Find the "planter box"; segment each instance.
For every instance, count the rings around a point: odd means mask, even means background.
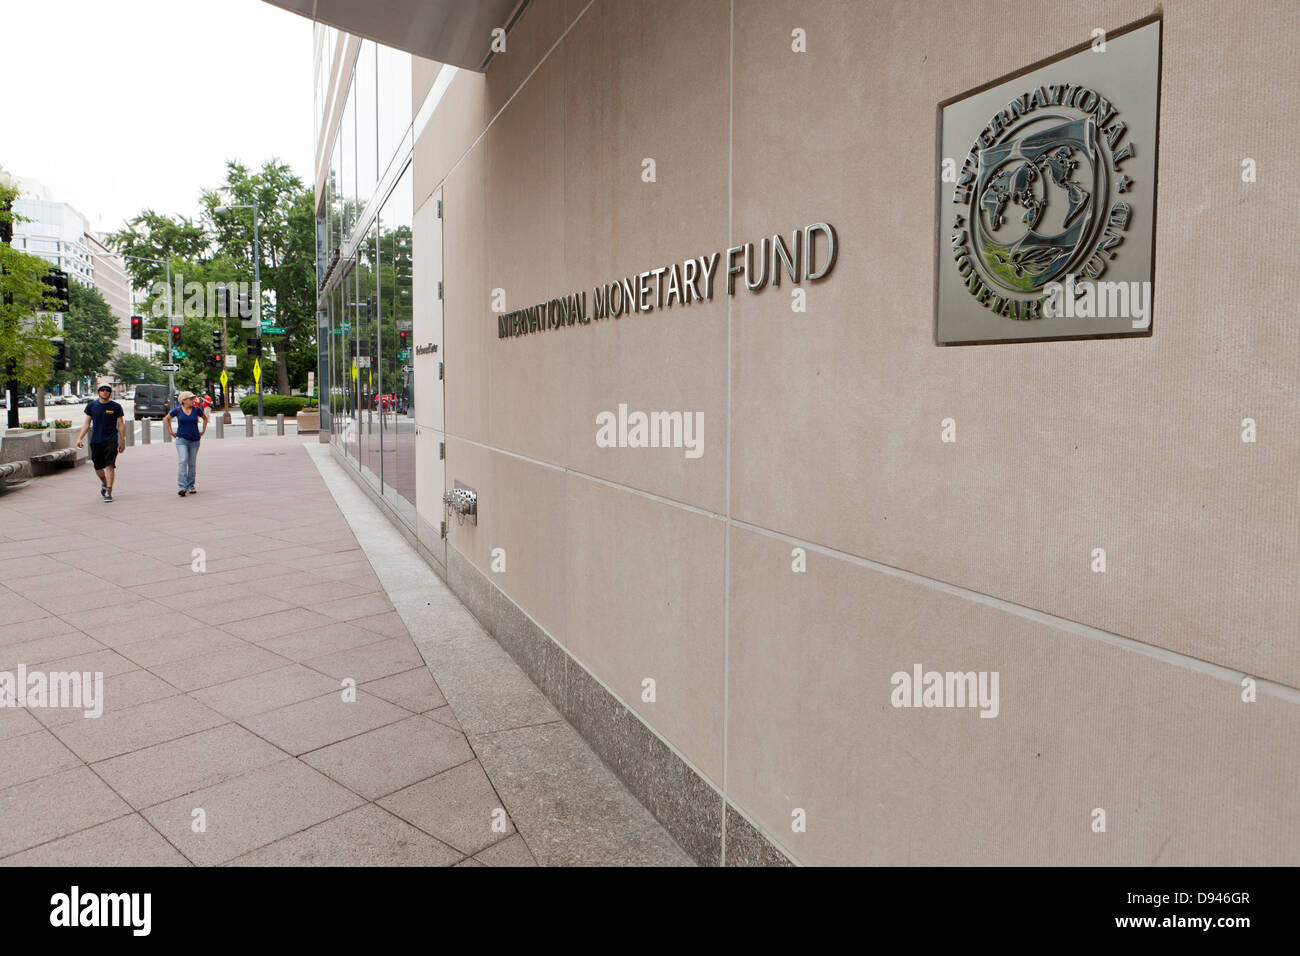
[[[319,411],[308,412],[306,411],[299,411],[296,417],[297,423],[297,430],[299,434],[319,431]]]

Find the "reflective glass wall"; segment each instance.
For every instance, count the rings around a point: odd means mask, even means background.
[[[318,296],[322,328],[319,363],[322,383],[328,382],[331,440],[400,517],[415,528],[415,438],[412,371],[412,258],[413,186],[410,168],[411,62],[409,55],[362,41],[353,67],[336,94],[343,105],[334,132],[321,126],[321,137],[335,134],[323,193],[317,203],[321,241],[318,274],[326,278]],[[345,36],[318,26],[332,36],[318,44],[318,69],[330,69],[328,51],[348,42]],[[318,96],[324,98],[330,89],[330,79],[318,77]]]

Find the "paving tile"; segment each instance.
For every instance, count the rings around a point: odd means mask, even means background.
[[[385,592],[375,592],[328,602],[317,606],[318,611],[335,619],[349,621],[359,618],[368,617],[392,611],[394,607]]]
[[[536,867],[538,864],[521,836],[517,833],[479,852],[474,858],[485,865],[497,867]]]
[[[192,657],[154,665],[152,669],[154,673],[180,690],[189,691],[219,684],[282,667],[287,663],[284,658],[251,644],[240,644]]]
[[[106,679],[116,675],[140,669],[139,665],[108,648],[96,650],[43,663],[42,668],[51,671],[89,671],[93,673],[103,673]]]
[[[478,761],[468,761],[437,776],[421,782],[377,801],[383,807],[442,841],[467,854],[474,854],[514,832],[515,828],[508,815],[494,814],[494,810],[504,810],[502,804]],[[494,819],[499,820],[505,828],[504,833],[493,829]]]
[[[217,628],[198,624],[191,624],[185,626],[171,636],[148,639],[119,646],[114,649],[123,656],[143,667],[149,668],[175,661],[201,656],[217,650],[244,645],[239,639]]]
[[[4,770],[0,779],[0,788],[17,785],[81,765],[82,761],[47,730],[7,738],[0,741],[0,767]]]
[[[228,624],[233,622],[261,616],[288,609],[290,605],[285,602],[251,591],[242,594],[229,596],[225,595],[215,602],[194,605],[186,607],[186,613],[194,619],[210,625]]]
[[[97,610],[67,616],[79,629],[108,647],[118,648],[144,641],[170,637],[188,630],[207,627],[178,611],[167,607],[158,601],[141,601],[104,610],[104,612],[116,612],[121,615],[121,620],[96,620],[94,616],[102,613]]]
[[[292,660],[300,662],[334,652],[369,644],[374,644],[386,639],[380,635],[345,622],[332,622],[326,626],[298,632],[278,638],[258,642],[261,647]]]
[[[445,705],[424,713],[424,715],[443,724],[455,730],[462,731],[464,730],[453,712],[451,706]]]
[[[127,814],[131,808],[88,768],[83,766],[15,786],[0,790],[0,858]]]
[[[416,713],[423,713],[441,707],[446,703],[427,667],[422,666],[362,684],[364,690]]]
[[[42,554],[33,554],[16,558],[0,558],[0,580],[4,580],[13,587],[22,588],[16,583],[25,578],[51,575],[58,576],[67,570],[65,565]]]
[[[222,863],[341,814],[363,803],[362,799],[296,759],[287,759],[142,811],[145,818],[192,861],[204,866]],[[192,813],[197,807],[203,809],[207,830],[196,834],[191,827]]]
[[[53,590],[36,598],[38,604],[49,613],[62,615],[66,613],[97,608],[105,608],[137,601],[140,596],[129,589],[99,579],[87,580],[78,577],[75,588]],[[13,620],[7,612],[5,620]]]
[[[28,599],[12,593],[0,606],[0,618],[8,624],[16,624],[43,619],[49,616],[52,612]]]
[[[242,718],[241,722],[255,733],[292,754],[299,755],[409,717],[405,710],[363,692],[357,692],[355,701],[345,701],[341,691],[303,701],[272,711]]]
[[[298,664],[290,664],[283,667],[194,691],[192,695],[217,711],[236,720],[280,708],[293,703],[341,690],[340,682]]]
[[[485,865],[472,857],[468,857],[455,865],[454,863],[454,867],[484,867]]]
[[[0,626],[0,647],[3,647],[71,632],[76,629],[61,617],[50,615],[18,623],[7,623]]]
[[[303,607],[292,607],[288,609],[223,625],[222,629],[244,640],[262,642],[309,629],[333,623],[332,619]]]
[[[25,709],[5,706],[0,708],[0,741],[6,740],[21,735],[34,733],[42,729],[42,724],[33,717],[31,713]]]
[[[403,672],[424,664],[424,659],[409,639],[385,639],[378,642],[310,658],[303,663],[308,666],[341,680],[349,677],[361,683]]]
[[[405,638],[410,636],[407,628],[400,615],[394,610],[370,616],[354,619],[350,622],[357,626],[380,633],[388,637],[397,638]]]
[[[286,754],[237,724],[230,723],[95,763],[93,769],[135,808],[144,808],[221,782],[282,760]]]
[[[11,671],[23,663],[30,670],[50,661],[103,649],[103,645],[79,631],[73,631],[66,633],[37,639],[0,648],[0,670]]]
[[[462,734],[421,716],[413,717],[376,729],[305,754],[302,760],[365,797],[374,800],[474,758],[473,752]]]
[[[368,804],[237,858],[226,865],[239,866],[418,866],[439,867],[452,865],[463,858],[462,854],[375,805]]]
[[[102,692],[102,714],[116,713],[146,702],[177,695],[179,691],[168,682],[143,669],[135,669],[116,674],[104,676]],[[32,710],[33,715],[44,725],[52,728],[83,720],[103,718],[87,718],[84,708],[45,708]],[[78,670],[95,674],[94,668],[63,668],[58,670]]]
[[[185,694],[149,701],[118,711],[106,710],[102,717],[60,725],[51,729],[71,750],[88,763],[131,752],[227,722],[223,716]]]
[[[138,814],[131,814],[43,844],[0,860],[0,866],[76,867],[189,866],[189,862]]]

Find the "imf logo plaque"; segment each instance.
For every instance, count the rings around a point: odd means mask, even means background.
[[[1153,257],[1160,23],[1156,21],[1115,35],[1084,50],[941,106],[936,321],[936,342],[950,344],[1150,334]]]

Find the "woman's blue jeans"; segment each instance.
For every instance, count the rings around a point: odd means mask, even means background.
[[[178,455],[178,489],[184,491],[194,487],[195,481],[196,460],[200,444],[200,440],[190,440],[177,437],[175,441]]]

